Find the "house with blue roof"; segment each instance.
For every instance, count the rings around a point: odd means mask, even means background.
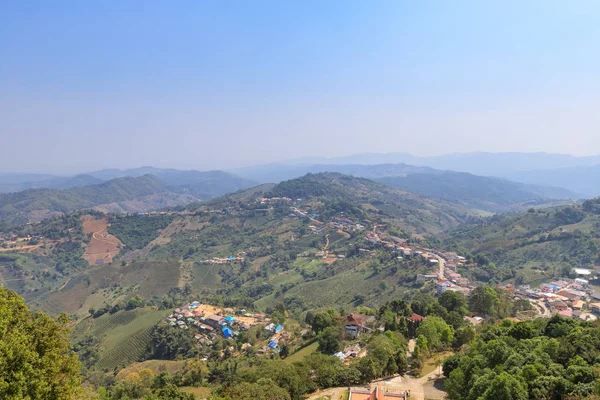
[[[225,327],[221,329],[225,338],[229,338],[233,337],[233,333],[231,329],[226,327]]]

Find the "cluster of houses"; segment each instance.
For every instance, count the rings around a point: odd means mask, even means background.
[[[40,241],[45,238],[42,236],[34,236],[28,235],[24,237],[20,237],[17,235],[12,233],[10,234],[0,234],[0,246],[6,248],[10,248],[15,246],[19,244],[19,242],[23,242],[27,243],[31,241]]]
[[[349,233],[354,232],[359,232],[364,230],[366,228],[361,224],[356,222],[345,216],[343,212],[341,212],[339,217],[334,217],[332,221],[327,224],[329,228],[335,229]]]
[[[278,353],[279,351],[280,344],[282,344],[290,339],[290,334],[286,332],[283,332],[284,328],[281,324],[277,325],[271,323],[264,327],[265,332],[272,334],[268,341],[268,344],[264,345],[257,350],[257,355],[263,355],[272,352]]]
[[[222,258],[216,257],[209,259],[196,261],[196,263],[201,264],[226,264],[243,262],[245,258],[238,256],[227,256]]]
[[[197,300],[180,308],[175,309],[172,314],[167,317],[165,321],[171,326],[186,329],[194,328],[198,331],[194,336],[198,343],[206,345],[211,345],[217,337],[232,338],[238,336],[241,332],[249,330],[252,326],[257,325],[268,324],[264,328],[265,333],[269,333],[270,337],[266,344],[257,350],[257,355],[263,355],[272,352],[278,353],[281,344],[288,341],[292,338],[289,333],[285,332],[283,326],[279,324],[270,323],[270,319],[261,314],[254,314],[246,312],[246,310],[239,310],[243,315],[237,318],[231,315],[225,315],[215,314],[205,315],[201,310],[202,306]],[[252,346],[248,343],[242,344],[242,350],[245,350]],[[230,309],[222,310],[227,313],[234,314],[234,310]]]
[[[448,290],[460,292],[468,297],[471,293],[474,287],[472,286],[467,278],[462,277],[462,275],[458,273],[454,270],[446,267],[443,272],[445,276],[441,279],[438,279],[436,286],[436,290],[438,294],[440,294]]]
[[[200,309],[200,304],[197,300],[187,305],[176,309],[166,318],[166,322],[173,327],[178,327],[182,329],[196,328],[199,332],[195,337],[199,343],[206,344],[212,343],[213,339],[219,335],[226,338],[230,338],[238,335],[240,331],[247,331],[254,324],[267,321],[263,314],[244,314],[247,318],[251,318],[256,323],[249,323],[238,319],[230,315],[223,316],[218,314],[206,315]],[[223,311],[233,313],[233,309],[226,309]],[[245,313],[245,310],[240,311]]]
[[[264,197],[260,197],[256,200],[261,204],[268,204],[276,202],[291,202],[292,200],[291,198],[287,197],[272,197],[268,198]]]
[[[506,285],[504,289],[514,292],[518,295],[527,297],[538,301],[545,305],[550,314],[557,314],[567,318],[577,318],[588,321],[596,320],[600,314],[600,294],[596,293],[589,284],[589,280],[581,278],[576,278],[572,280],[561,280],[540,284],[538,288],[532,288],[528,285],[523,285],[517,290],[511,285]],[[593,271],[581,269],[575,269],[574,272],[581,276],[590,276]]]
[[[370,245],[374,247],[381,247],[386,248],[392,251],[396,248],[397,245],[404,244],[407,242],[403,239],[397,238],[401,241],[397,244],[390,240],[386,240],[390,237],[386,233],[380,232],[376,228],[368,233],[365,237],[365,242]]]
[[[167,212],[168,211],[163,211],[157,212],[159,211],[141,212],[137,212],[137,215],[143,216],[147,216],[166,215],[172,215],[177,213],[171,211]]]

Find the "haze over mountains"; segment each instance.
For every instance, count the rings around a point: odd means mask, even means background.
[[[220,195],[253,186],[255,183],[222,171],[210,171],[206,172],[166,170],[146,167],[127,171],[113,170],[96,172],[71,178],[62,177],[46,178],[35,183],[29,182],[22,183],[23,187],[42,187],[0,194],[0,222],[23,223],[42,220],[49,217],[76,210],[93,208],[106,212],[130,212],[147,211],[188,204],[195,201],[207,200]],[[20,185],[14,182],[7,184],[11,186]]]
[[[374,178],[399,174],[421,172],[428,173],[435,169],[469,173],[480,176],[492,176],[529,184],[564,188],[576,194],[578,198],[600,196],[600,156],[575,157],[571,155],[543,153],[497,153],[475,152],[473,153],[460,153],[429,157],[420,157],[405,153],[366,153],[334,158],[313,157],[294,160],[285,163],[260,165],[231,171],[241,176],[259,181],[278,181],[311,172],[333,171],[352,174],[357,165],[362,166],[359,176]],[[364,166],[384,165],[396,165],[394,173],[379,168],[375,174]],[[404,168],[396,164],[405,164]]]
[[[568,189],[584,195],[588,197],[600,196],[600,165],[593,166],[583,166],[546,170],[537,170],[517,172],[507,176],[508,179],[526,183],[534,183],[544,185],[550,184]]]
[[[45,174],[0,174],[0,193],[8,193],[0,197],[1,218],[20,222],[37,221],[46,217],[79,209],[92,208],[115,212],[136,212],[176,206],[209,199],[266,183],[277,183],[310,174],[332,172],[373,180],[392,188],[434,199],[446,201],[469,209],[492,213],[514,211],[533,206],[548,205],[600,195],[600,164],[600,157],[584,157],[539,153],[479,153],[457,154],[435,157],[418,157],[403,153],[363,154],[329,159],[310,159],[291,161],[287,163],[261,165],[227,172],[166,169],[147,166],[133,169],[107,169],[71,176],[56,176]],[[324,164],[307,164],[321,160]]]
[[[291,161],[290,163],[303,165],[320,164],[360,164],[367,165],[391,163],[404,163],[417,166],[425,166],[437,169],[472,173],[477,175],[490,176],[506,176],[513,173],[532,170],[547,170],[576,167],[587,167],[600,165],[600,156],[592,156],[580,157],[563,154],[554,154],[541,152],[531,153],[510,152],[504,153],[473,152],[469,153],[457,153],[438,156],[422,157],[406,153],[367,153],[328,158],[310,157]]]
[[[158,178],[165,184],[179,190],[184,189],[203,198],[209,198],[255,185],[257,183],[223,171],[205,171],[166,169],[150,167],[141,167],[133,169],[122,170],[118,169],[108,169],[90,172],[73,176],[57,176],[38,174],[0,174],[0,193],[18,192],[22,190],[43,188],[48,189],[66,189],[97,184],[114,179],[128,177],[140,177],[146,175],[152,175]]]

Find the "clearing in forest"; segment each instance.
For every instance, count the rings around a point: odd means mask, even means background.
[[[91,240],[82,256],[90,265],[110,263],[119,253],[122,243],[118,238],[112,235],[107,232],[108,222],[106,218],[97,218],[90,215],[83,215],[81,219],[83,226],[84,234],[92,234]]]

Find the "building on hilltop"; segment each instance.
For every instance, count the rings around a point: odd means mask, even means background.
[[[593,275],[593,271],[589,269],[577,268],[573,268],[573,272],[577,275],[581,277],[590,277]]]
[[[373,330],[366,325],[375,321],[375,317],[355,313],[351,313],[346,319],[345,326],[345,333],[350,337],[354,339],[358,338],[361,334],[370,332]]]

